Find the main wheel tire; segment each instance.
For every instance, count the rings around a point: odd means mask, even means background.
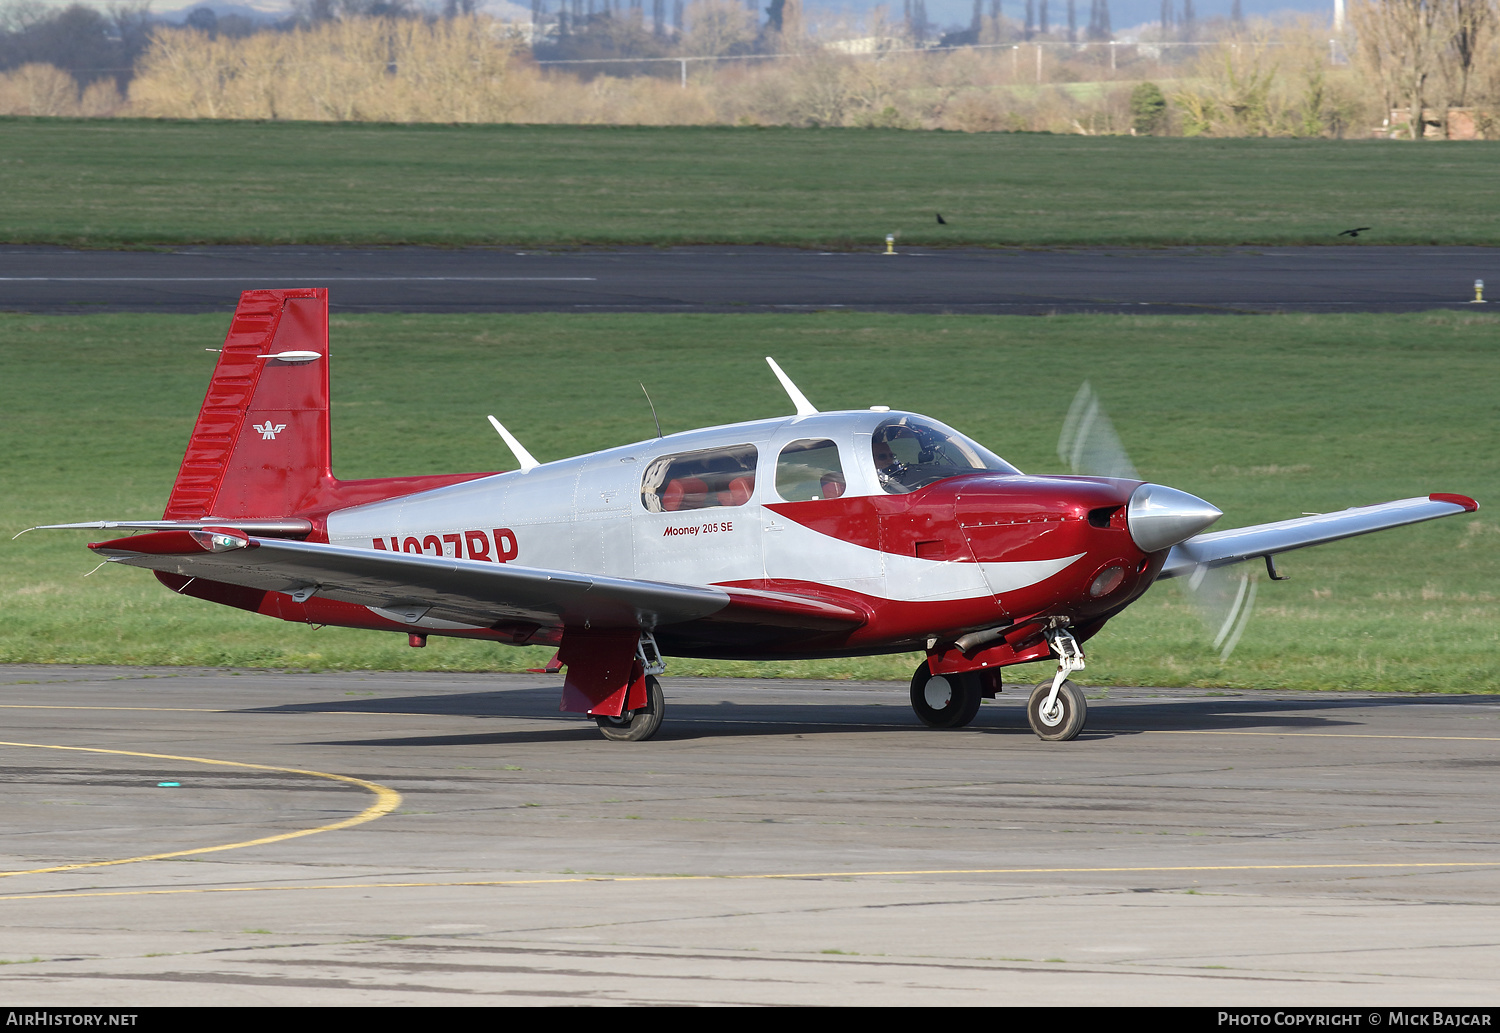
[[[918,718],[929,727],[947,729],[967,726],[977,714],[981,701],[981,687],[979,677],[972,673],[931,676],[927,664],[923,663],[916,669],[911,682],[911,704]]]
[[[1052,711],[1044,714],[1042,708],[1051,690],[1052,681],[1049,679],[1038,684],[1032,691],[1027,706],[1028,721],[1032,729],[1041,739],[1049,741],[1064,741],[1074,739],[1084,727],[1087,716],[1087,704],[1083,691],[1072,681],[1064,681],[1060,687]]]
[[[620,717],[596,716],[595,720],[604,737],[613,741],[643,741],[652,737],[660,728],[664,714],[664,696],[659,681],[653,676],[647,676],[645,680],[647,695],[646,705],[633,711],[624,711]]]

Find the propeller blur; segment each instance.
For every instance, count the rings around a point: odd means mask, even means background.
[[[1087,720],[1084,695],[1066,676],[1084,665],[1082,645],[1160,578],[1183,576],[1204,604],[1225,657],[1243,632],[1256,586],[1224,572],[1233,564],[1349,536],[1478,509],[1466,496],[1438,495],[1208,534],[1221,511],[1186,492],[1140,480],[1088,384],[1073,404],[1059,448],[1073,475],[1029,476],[960,432],[919,414],[885,409],[820,412],[773,361],[797,414],[668,435],[555,462],[539,463],[496,418],[488,417],[521,463],[518,471],[345,481],[330,472],[327,294],[321,289],[247,291],[242,296],[162,519],[51,525],[148,532],[90,545],[108,561],[151,569],[171,591],[289,621],[405,633],[414,647],[436,634],[557,648],[548,671],[566,671],[559,708],[592,715],[608,739],[645,740],[659,729],[665,708],[659,680],[666,655],[736,659],[791,659],[923,651],[910,691],[915,714],[933,727],[963,727],[1002,686],[1003,667],[1055,658],[1058,674],[1031,690],[1027,715],[1042,739],[1073,739]]]

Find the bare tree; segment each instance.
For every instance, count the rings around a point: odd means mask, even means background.
[[[717,56],[749,53],[753,48],[757,30],[754,13],[746,10],[737,0],[692,0],[686,11],[688,28],[681,45],[682,53],[695,56]]]
[[[1439,70],[1439,57],[1449,38],[1452,0],[1357,0],[1350,8],[1350,19],[1359,41],[1360,50],[1385,92],[1387,110],[1394,110],[1403,100],[1409,112],[1410,139],[1419,140],[1424,136],[1424,107],[1430,84]]]
[[[1497,23],[1496,0],[1448,0],[1450,6],[1450,24],[1451,38],[1442,55],[1445,77],[1449,85],[1449,100],[1460,107],[1467,106],[1471,79],[1478,56],[1484,52]]]
[[[1112,32],[1108,7],[1108,0],[1091,0],[1091,6],[1089,23],[1087,31],[1087,39],[1094,41],[1104,41],[1112,39]]]

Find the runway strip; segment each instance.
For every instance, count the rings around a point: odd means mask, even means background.
[[[745,247],[581,249],[519,252],[497,248],[184,247],[146,252],[78,251],[52,247],[0,246],[0,310],[42,313],[91,311],[224,312],[232,310],[241,289],[328,286],[334,312],[796,312],[840,309],[915,313],[1046,314],[1066,312],[1121,312],[1408,311],[1473,305],[1476,280],[1500,290],[1500,248],[1348,246],[1313,248],[920,249],[894,254]]]

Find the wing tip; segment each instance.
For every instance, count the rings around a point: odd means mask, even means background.
[[[1433,493],[1428,496],[1430,501],[1443,502],[1461,506],[1465,511],[1474,512],[1479,509],[1479,504],[1473,499],[1464,495],[1448,493]]]

